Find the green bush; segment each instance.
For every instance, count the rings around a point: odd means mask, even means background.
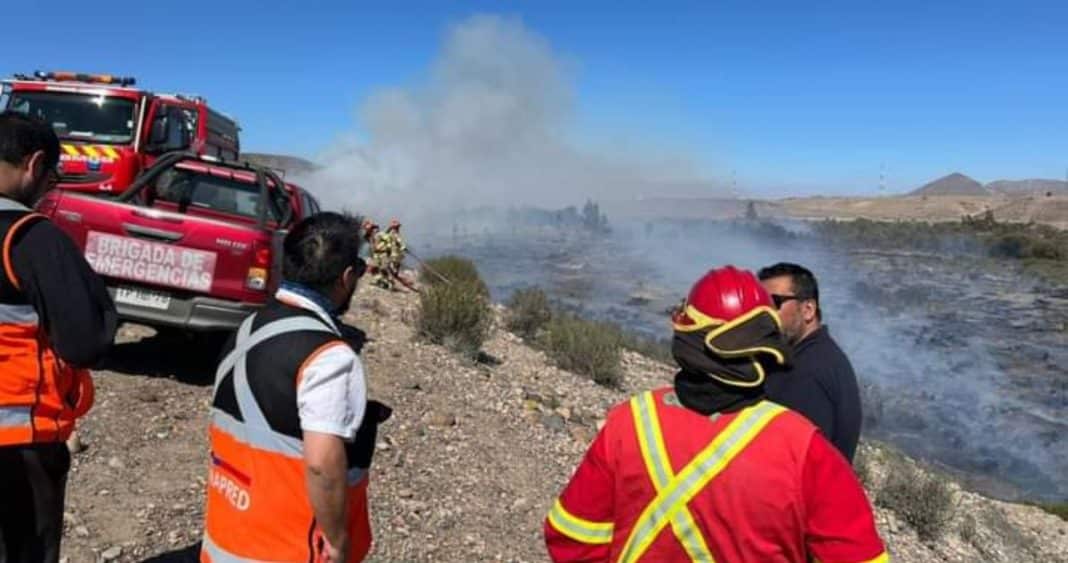
[[[622,381],[621,361],[622,337],[618,329],[610,324],[586,320],[566,315],[557,315],[549,323],[541,341],[543,347],[558,367],[590,377],[596,383],[607,386],[619,386]]]
[[[420,268],[420,281],[427,286],[433,286],[445,284],[466,284],[473,285],[482,293],[488,296],[488,289],[481,277],[474,263],[470,260],[459,256],[447,255],[426,261]]]
[[[992,239],[990,243],[989,252],[991,256],[1002,258],[1025,259],[1062,260],[1065,256],[1060,245],[1044,236],[1041,231],[1033,233],[1027,232],[1017,232],[1002,234]]]
[[[544,291],[538,288],[519,289],[513,294],[507,304],[508,310],[505,321],[506,327],[511,331],[527,339],[532,339],[549,323],[553,315],[549,300]]]
[[[492,311],[487,295],[474,283],[455,283],[449,284],[429,285],[420,296],[420,307],[417,320],[417,330],[422,337],[433,343],[444,345],[456,352],[473,359],[477,357],[489,333],[492,321]]]
[[[1032,258],[1047,260],[1060,260],[1064,258],[1064,253],[1061,247],[1051,241],[1042,239],[1032,239],[1029,251],[1029,257]]]
[[[891,510],[914,528],[920,538],[925,541],[934,541],[944,533],[947,524],[952,517],[954,502],[953,493],[944,477],[933,474],[927,474],[907,462],[898,462],[888,469],[887,477],[877,496],[877,503],[882,506]]]

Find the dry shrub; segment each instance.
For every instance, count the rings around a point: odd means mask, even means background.
[[[858,479],[867,491],[872,491],[874,478],[872,467],[872,463],[869,457],[870,455],[864,448],[858,447],[854,454],[853,467]]]
[[[606,386],[619,386],[622,381],[621,358],[622,354],[621,335],[618,329],[610,324],[586,320],[566,315],[558,315],[549,322],[541,341],[543,347],[558,367],[587,376],[597,383]]]
[[[450,277],[450,283],[428,284],[420,297],[420,306],[417,319],[417,331],[424,338],[431,342],[444,345],[454,351],[472,359],[477,358],[483,344],[489,336],[493,315],[485,285],[470,261],[455,257],[446,263],[455,265],[464,262],[469,263],[473,277]],[[449,271],[454,274],[467,266]]]
[[[891,510],[914,528],[920,538],[925,541],[936,541],[944,532],[947,524],[952,517],[954,505],[954,496],[947,480],[941,475],[925,473],[909,463],[900,460],[888,468],[887,476],[877,496],[877,503],[882,506]]]
[[[624,333],[621,337],[621,344],[624,348],[632,351],[650,359],[669,365],[675,365],[675,360],[671,348],[671,339],[654,339],[638,335],[628,334]]]
[[[512,295],[507,304],[508,310],[505,320],[506,327],[511,331],[526,339],[533,339],[551,321],[553,314],[549,300],[544,291],[538,288],[528,288],[518,290]]]
[[[448,255],[428,260],[420,267],[420,280],[425,286],[448,285],[458,284],[463,285],[472,285],[482,293],[488,295],[488,290],[475,265],[471,260],[456,255]]]

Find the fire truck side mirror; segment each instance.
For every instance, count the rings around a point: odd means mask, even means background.
[[[149,148],[156,152],[167,152],[186,149],[190,146],[191,136],[185,126],[184,116],[180,107],[166,106],[159,110],[153,120],[149,135]]]

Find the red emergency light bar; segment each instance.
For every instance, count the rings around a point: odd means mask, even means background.
[[[67,81],[125,86],[134,85],[136,81],[134,77],[122,77],[106,74],[92,74],[68,72],[51,72],[35,71],[33,76],[38,80],[47,81]],[[16,76],[24,79],[29,77]]]

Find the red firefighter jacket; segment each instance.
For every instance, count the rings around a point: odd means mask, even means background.
[[[707,417],[682,406],[670,387],[642,394],[610,411],[604,426],[546,519],[545,536],[550,557],[557,562],[600,561],[762,561],[883,562],[889,560],[875,527],[871,507],[849,464],[804,417],[766,400],[739,411]]]

